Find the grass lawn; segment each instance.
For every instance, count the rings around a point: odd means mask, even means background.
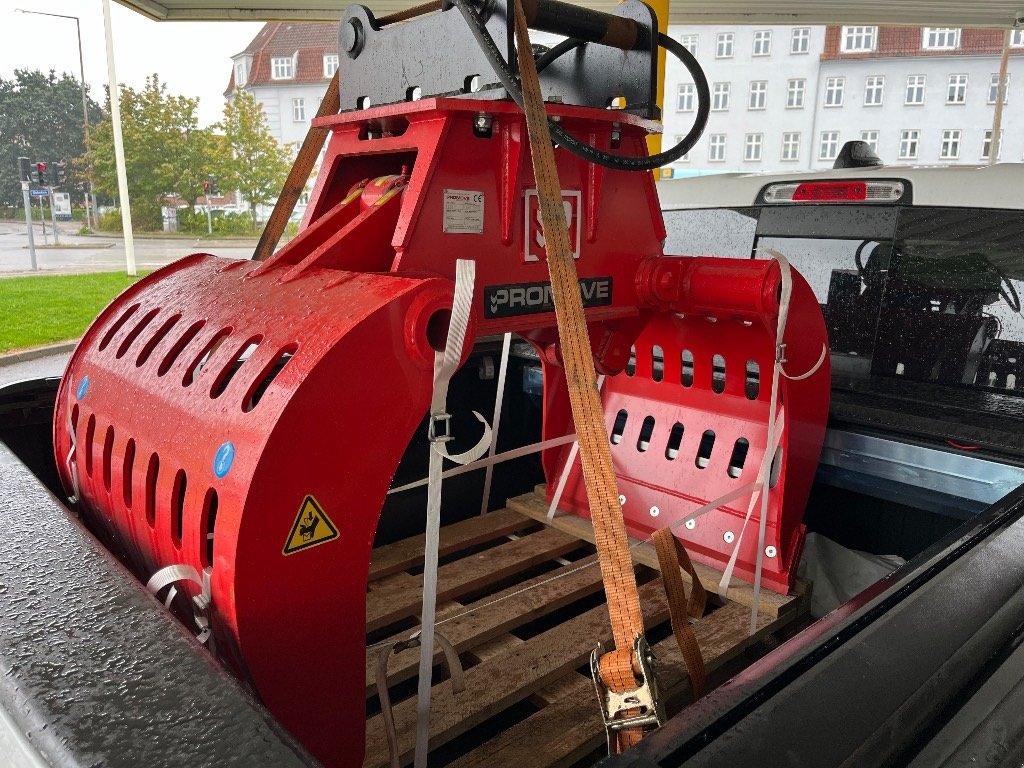
[[[78,338],[99,312],[116,296],[137,280],[122,273],[100,273],[64,275],[48,275],[0,278],[0,353],[38,346]]]

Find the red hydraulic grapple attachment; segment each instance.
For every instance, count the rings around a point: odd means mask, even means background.
[[[209,575],[210,620],[217,651],[289,730],[327,765],[359,765],[363,744],[366,575],[379,512],[399,460],[429,406],[434,350],[445,341],[457,258],[476,259],[476,290],[468,340],[511,330],[534,342],[545,363],[545,436],[572,433],[523,116],[513,103],[491,98],[428,98],[343,113],[318,121],[332,133],[299,235],[266,262],[227,261],[204,253],[190,256],[141,280],[104,310],[80,342],[61,385],[55,419],[55,451],[63,483],[95,531],[144,580],[166,565],[185,564]],[[604,397],[629,527],[639,537],[746,481],[765,451],[779,271],[774,262],[662,256],[664,229],[651,174],[602,169],[559,149],[557,155],[594,356],[606,379]],[[823,435],[828,395],[827,365],[808,381],[781,385],[785,427],[768,508],[769,543],[778,552],[766,562],[766,584],[787,590],[803,538],[800,521]],[[552,104],[562,128],[600,148],[643,157],[649,122],[625,111]],[[803,372],[817,359],[826,335],[820,311],[804,281],[796,274],[785,350],[791,372]],[[699,558],[721,568],[732,552],[723,532],[737,530],[740,501],[677,531]],[[550,488],[557,482],[568,452],[563,446],[543,456]],[[580,482],[573,474],[563,499],[566,509],[588,513]],[[748,578],[754,554],[744,546],[737,571]],[[373,48],[372,25],[360,44]],[[184,597],[196,597],[199,587],[185,585]]]

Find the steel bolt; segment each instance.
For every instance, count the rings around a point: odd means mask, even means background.
[[[772,546],[767,546],[765,549],[765,557],[772,558],[776,557],[777,553],[776,547]]]
[[[625,504],[627,499],[625,495],[620,494],[618,498],[620,506]]]
[[[725,542],[731,544],[735,539],[735,534],[731,531],[726,531],[723,537]]]
[[[690,530],[694,530],[697,524],[695,519],[690,519],[685,522],[685,527]]]
[[[652,517],[656,517],[660,514],[660,510],[658,506],[652,506],[650,509],[650,516]]]

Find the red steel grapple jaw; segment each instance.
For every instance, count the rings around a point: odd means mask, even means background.
[[[465,353],[478,336],[513,331],[533,341],[545,361],[545,435],[571,434],[525,124],[515,105],[497,101],[439,98],[348,113],[317,121],[333,132],[298,236],[264,263],[226,261],[207,254],[192,255],[141,280],[102,312],[76,349],[59,392],[54,429],[56,458],[65,488],[90,526],[144,582],[165,566],[180,564],[210,573],[210,617],[218,652],[290,731],[326,766],[355,766],[363,763],[367,576],[377,521],[397,465],[428,408],[434,352],[445,343],[457,259],[476,260],[476,287]],[[691,269],[687,285],[663,275],[692,260],[660,257],[665,232],[651,175],[595,167],[559,149],[556,154],[597,368],[611,374],[626,368],[635,346],[636,371],[610,377],[605,386],[610,431],[623,408],[631,415],[616,452],[621,458],[648,413],[657,411],[659,431],[676,419],[686,423],[686,441],[713,425],[723,442],[745,434],[753,467],[765,420],[765,382],[753,400],[743,394],[744,363],[755,358],[763,375],[770,370],[770,304],[755,303],[752,292],[771,278],[763,264],[718,261]],[[655,450],[619,463],[623,493],[632,498],[701,499],[719,488],[692,481],[718,473],[723,445],[705,472],[674,473],[679,462],[638,464]],[[565,128],[595,146],[641,156],[650,123],[616,111],[552,105]],[[797,430],[800,391],[784,391],[790,418],[779,486],[799,487],[797,463],[808,477],[820,443],[820,429]],[[781,537],[800,538],[798,500],[774,516]],[[556,482],[567,452],[554,448],[543,456],[550,487]],[[680,384],[680,349],[695,352],[692,388]],[[726,391],[716,393],[711,358],[727,356]],[[733,292],[733,274],[746,280],[734,314],[717,311]],[[719,314],[689,314],[693,288],[705,280],[701,301]],[[686,539],[704,557],[721,554],[709,541]],[[578,483],[565,497],[581,515],[586,513]],[[663,348],[661,382],[649,360],[654,344]],[[800,372],[804,361],[794,337],[790,366]],[[651,530],[651,519],[628,518],[635,533]],[[801,293],[798,324],[815,314]],[[198,587],[179,584],[181,609]],[[820,399],[803,413],[823,419]],[[779,541],[788,554],[799,544]]]
[[[643,264],[637,278],[641,300],[663,309],[646,323],[636,339],[625,374],[607,378],[602,389],[605,414],[626,524],[631,534],[641,539],[669,525],[695,559],[724,572],[737,545],[735,575],[753,583],[758,555],[759,499],[744,530],[752,490],[729,499],[756,481],[769,447],[768,430],[773,368],[777,354],[784,354],[786,376],[779,377],[777,398],[781,412],[781,434],[771,455],[762,579],[763,587],[785,594],[792,588],[806,533],[802,520],[815,473],[827,423],[830,384],[826,332],[818,301],[802,276],[793,271],[788,321],[782,348],[776,345],[781,273],[777,262],[712,258],[659,258]],[[548,450],[544,458],[549,502],[557,491],[552,479],[569,472],[559,507],[588,516],[587,496],[578,460],[567,469],[568,448]],[[545,401],[550,412],[563,414],[567,406],[563,380],[545,370]],[[684,523],[684,517],[723,497],[722,506]],[[560,434],[556,419],[545,420],[545,438]],[[799,376],[816,368],[813,375],[801,380]]]
[[[391,476],[429,401],[433,352],[426,338],[430,318],[451,305],[451,284],[443,279],[323,271],[286,282],[254,263],[195,254],[139,282],[107,308],[79,344],[59,393],[55,448],[67,488],[81,498],[81,510],[110,548],[144,579],[165,565],[182,564],[211,569],[212,621],[218,650],[238,673],[253,683],[260,698],[313,752],[326,757],[339,748],[338,692],[363,690],[365,579],[378,513]],[[365,368],[368,380],[351,374],[354,366]],[[72,464],[77,472],[77,489],[67,470]]]

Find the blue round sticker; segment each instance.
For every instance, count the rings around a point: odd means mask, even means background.
[[[83,399],[87,393],[90,385],[90,378],[87,374],[81,381],[77,389],[76,395],[78,400]]]
[[[220,446],[214,458],[213,467],[214,473],[218,478],[222,478],[230,471],[235,455],[235,448],[232,442],[227,441]]]

